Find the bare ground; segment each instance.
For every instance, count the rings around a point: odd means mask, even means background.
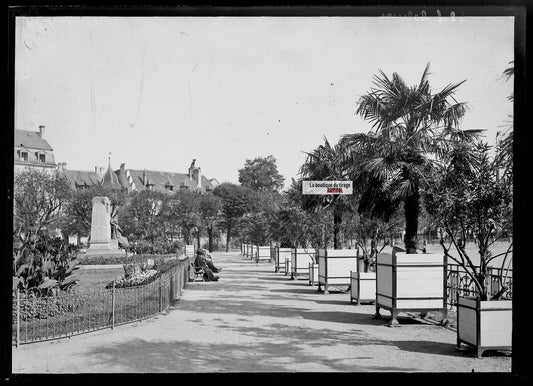
[[[475,358],[473,351],[455,348],[456,333],[453,327],[442,327],[430,320],[423,320],[401,313],[399,318],[400,328],[387,327],[388,311],[382,311],[383,320],[373,320],[374,305],[351,305],[348,293],[332,292],[326,295],[317,292],[317,287],[308,285],[307,280],[291,280],[282,273],[275,273],[271,263],[255,263],[235,252],[213,254],[216,265],[223,268],[219,282],[196,282],[188,284],[181,299],[165,313],[145,321],[61,340],[23,345],[12,349],[12,373],[186,373],[219,372],[469,372],[511,372],[511,358],[509,354],[489,351],[482,359]]]

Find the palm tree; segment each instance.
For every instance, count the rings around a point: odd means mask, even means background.
[[[513,125],[512,123],[502,132],[497,132],[497,149],[496,164],[498,167],[503,169],[503,177],[508,181],[512,181],[513,157]],[[511,66],[504,70],[504,74],[508,82],[514,75],[514,60],[509,63]],[[508,98],[510,102],[514,102],[514,92]],[[512,120],[513,115],[509,116]]]
[[[374,87],[358,101],[356,113],[372,124],[372,130],[368,134],[360,133],[344,135],[342,141],[349,151],[344,162],[349,162],[356,183],[360,183],[364,190],[360,204],[360,210],[367,210],[379,215],[396,210],[402,202],[404,206],[405,226],[405,248],[407,253],[416,253],[420,196],[428,181],[435,159],[448,153],[454,145],[475,135],[478,131],[460,131],[458,125],[467,108],[466,103],[455,101],[454,94],[458,87],[465,82],[447,85],[439,92],[433,94],[428,81],[429,67],[428,62],[418,85],[409,87],[397,73],[393,73],[391,80],[381,69],[379,75],[374,76]]]
[[[333,147],[325,137],[324,144],[307,154],[307,159],[300,169],[301,177],[311,180],[345,180],[347,176],[344,166],[344,151],[339,143]],[[325,195],[321,196],[315,195],[309,195],[303,196],[303,209],[313,212],[318,208],[331,208],[333,213],[334,233],[333,238],[335,250],[342,248],[340,240],[340,231],[343,215],[347,211],[352,210],[352,202],[348,196],[340,195]]]

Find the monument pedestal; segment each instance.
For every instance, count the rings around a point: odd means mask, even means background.
[[[118,239],[111,239],[110,210],[110,201],[108,197],[103,197],[94,197],[92,202],[91,237],[90,245],[86,252],[86,255],[91,256],[125,256],[127,252],[123,249],[119,249],[118,244]]]
[[[126,250],[118,248],[118,240],[112,239],[107,243],[103,242],[97,243],[90,243],[90,245],[86,252],[86,256],[97,256],[95,255],[102,256],[126,256]]]

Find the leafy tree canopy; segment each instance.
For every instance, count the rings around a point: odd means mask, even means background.
[[[271,155],[264,157],[258,157],[252,160],[246,160],[244,167],[238,170],[239,174],[239,181],[241,185],[256,190],[276,191],[283,188],[285,179],[278,171],[275,158]]]

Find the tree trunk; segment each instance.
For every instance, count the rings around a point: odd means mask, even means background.
[[[405,210],[405,218],[406,224],[404,240],[407,255],[408,254],[416,254],[417,244],[418,219],[419,215],[419,193],[417,188],[415,192],[406,198],[404,206]]]
[[[340,228],[342,221],[342,211],[338,209],[337,205],[335,205],[333,213],[334,228],[333,231],[334,245],[334,249],[342,249],[342,244],[340,240]]]
[[[208,237],[208,248],[209,252],[212,252],[213,250],[212,246],[213,236],[213,231],[212,227],[208,227],[207,229]]]
[[[227,227],[226,248],[226,252],[229,252],[230,237],[231,225],[232,224],[228,224]]]
[[[201,247],[201,232],[199,228],[197,231],[197,249],[200,249]]]

